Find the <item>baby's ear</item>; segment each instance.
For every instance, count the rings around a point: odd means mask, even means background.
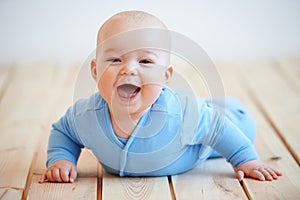
[[[94,80],[98,79],[97,78],[97,70],[96,59],[92,59],[91,64],[90,62],[91,70],[91,74]]]
[[[170,64],[165,72],[165,78],[166,82],[169,82],[172,77],[173,73],[173,66],[171,65]]]

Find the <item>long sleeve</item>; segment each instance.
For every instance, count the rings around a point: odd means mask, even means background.
[[[231,163],[234,167],[237,167],[242,164],[248,161],[258,159],[258,156],[251,142],[239,128],[228,119],[226,117],[222,128],[220,136],[218,137],[216,143],[211,147],[215,150],[220,154],[225,157],[227,161]]]
[[[237,167],[242,164],[248,161],[258,159],[258,156],[250,139],[249,138],[253,139],[255,134],[255,123],[250,115],[243,107],[239,102],[233,99],[227,99],[227,109],[225,110],[222,108],[217,106],[214,108],[208,103],[202,103],[200,107],[201,111],[197,137],[194,138],[194,143],[201,144],[205,146],[209,146],[225,158],[229,162],[235,167]]]
[[[76,129],[74,125],[73,114],[73,109],[72,107],[67,110],[67,111],[65,115],[57,122],[52,125],[52,128],[48,144],[48,150],[47,152],[48,156],[46,166],[49,167],[55,162],[59,160],[67,160],[71,162],[76,165],[77,164],[77,160],[81,152],[81,148],[83,148],[83,146],[79,139],[77,138],[76,133]]]

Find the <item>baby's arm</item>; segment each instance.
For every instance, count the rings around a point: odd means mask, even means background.
[[[242,164],[236,168],[236,174],[239,181],[242,181],[244,177],[247,177],[256,179],[262,181],[268,180],[269,181],[275,180],[280,176],[282,175],[279,171],[270,167],[265,165],[261,160],[253,160]]]
[[[247,177],[263,181],[267,180],[270,181],[275,180],[282,175],[278,170],[273,169],[265,164],[259,159],[253,146],[248,138],[242,133],[240,129],[236,126],[229,120],[226,118],[222,132],[217,141],[212,147],[218,152],[222,155],[235,167],[237,178],[241,181],[245,177]]]
[[[72,182],[76,179],[77,173],[76,166],[77,160],[83,147],[80,141],[76,136],[74,123],[72,109],[69,109],[66,114],[66,115],[62,117],[59,121],[54,124],[49,138],[47,154],[48,154],[47,158],[47,162],[46,164],[48,168],[46,172],[42,175],[39,182],[42,183],[47,180],[53,182]]]

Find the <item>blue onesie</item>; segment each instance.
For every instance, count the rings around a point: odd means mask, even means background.
[[[255,125],[253,120],[241,104],[236,99],[226,98],[226,107],[219,106],[190,94],[189,92],[177,92],[164,88],[159,97],[149,110],[141,119],[128,140],[117,137],[113,130],[107,103],[98,92],[87,99],[81,99],[74,104],[58,122],[54,123],[49,139],[47,167],[59,160],[68,160],[76,164],[82,148],[87,148],[91,150],[107,172],[123,176],[162,176],[183,173],[193,168],[208,158],[222,156],[235,167],[247,161],[258,159],[257,154],[252,144],[255,136]]]

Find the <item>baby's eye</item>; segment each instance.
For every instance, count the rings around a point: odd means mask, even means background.
[[[147,59],[143,59],[139,61],[139,63],[146,64],[151,64],[154,62],[151,60]]]
[[[107,60],[113,63],[117,63],[121,62],[121,59],[117,58],[114,58]]]

